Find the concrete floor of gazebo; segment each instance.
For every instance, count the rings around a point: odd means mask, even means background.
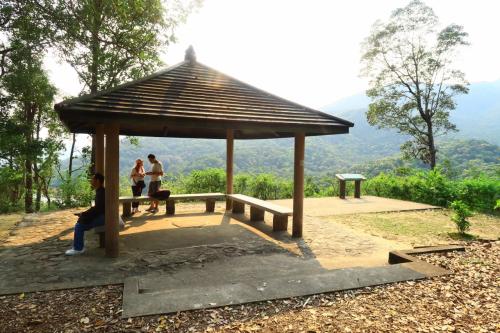
[[[375,197],[364,197],[360,199],[315,198],[305,199],[304,222],[304,239],[290,238],[290,221],[288,232],[272,233],[272,216],[266,214],[265,222],[250,222],[247,215],[232,216],[224,212],[225,202],[217,202],[215,214],[203,213],[204,203],[179,203],[175,217],[164,216],[164,207],[158,214],[140,213],[126,220],[126,229],[120,232],[120,256],[114,259],[104,257],[104,250],[97,247],[97,235],[89,231],[86,236],[87,253],[78,257],[67,257],[62,254],[71,244],[73,226],[75,222],[74,210],[28,215],[0,247],[0,294],[90,286],[121,283],[130,276],[173,274],[184,269],[204,270],[205,265],[232,260],[236,270],[238,259],[266,256],[268,266],[255,268],[271,273],[278,262],[287,262],[297,270],[303,269],[320,272],[343,267],[387,265],[387,257],[390,250],[409,248],[409,244],[392,241],[370,235],[333,222],[325,222],[322,217],[336,214],[402,210],[428,209],[432,206]],[[282,205],[291,205],[292,200],[279,200]],[[220,273],[229,276],[231,272]]]

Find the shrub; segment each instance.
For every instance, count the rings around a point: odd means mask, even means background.
[[[395,173],[382,173],[377,176],[366,181],[364,185],[364,190],[366,194],[370,194],[378,196],[425,203],[438,206],[447,207],[452,202],[456,200],[460,200],[474,210],[484,212],[491,212],[496,202],[500,195],[500,182],[496,179],[484,177],[472,179],[452,180],[448,178],[438,169],[430,171],[418,171],[402,176]]]
[[[185,177],[184,182],[184,190],[188,193],[220,192],[224,193],[226,184],[226,177],[224,169],[214,168],[202,170],[195,170],[191,172],[189,176]]]
[[[275,199],[279,197],[279,183],[274,175],[268,174],[260,174],[251,180],[251,196],[265,200],[271,199]]]
[[[82,173],[74,177],[66,177],[60,182],[58,194],[57,192],[56,202],[59,207],[81,207],[90,205],[90,204],[94,197],[94,192],[90,184],[88,177],[86,173]]]
[[[500,195],[500,182],[497,180],[481,177],[482,178],[468,179],[456,182],[456,199],[464,202],[471,208],[478,211],[482,211],[486,212],[491,211]]]
[[[463,202],[459,200],[456,200],[452,202],[450,206],[453,211],[452,219],[455,223],[458,231],[461,234],[463,234],[470,229],[470,222],[466,219],[472,215],[468,206]]]

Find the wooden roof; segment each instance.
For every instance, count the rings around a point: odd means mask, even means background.
[[[118,86],[109,90],[64,101],[54,106],[60,118],[72,133],[94,133],[95,124],[115,122],[120,123],[120,134],[125,135],[141,136],[207,138],[226,138],[226,129],[235,129],[234,135],[236,139],[249,139],[291,137],[297,132],[305,132],[307,136],[347,133],[352,123],[325,113],[297,104],[273,95],[224,74],[196,61],[192,50],[186,53],[186,61],[141,79]]]

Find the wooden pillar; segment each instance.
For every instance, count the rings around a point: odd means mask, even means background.
[[[295,136],[294,159],[294,181],[293,204],[293,226],[292,237],[302,237],[303,223],[303,212],[304,190],[304,162],[305,140],[305,133],[296,133]]]
[[[226,194],[233,194],[233,163],[234,141],[234,131],[231,129],[227,129],[227,137],[226,142],[227,140],[226,157]],[[226,210],[232,209],[232,200],[226,197]]]
[[[104,175],[105,170],[104,157],[105,152],[104,151],[104,125],[99,123],[96,127],[95,142],[95,171]]]
[[[119,253],[119,220],[118,222],[119,214],[119,125],[115,123],[107,126],[106,131],[105,167],[105,197],[106,201],[105,222],[105,248],[106,256],[111,257],[117,257]]]
[[[344,180],[339,180],[339,196],[341,199],[345,199],[346,195],[346,181]]]
[[[354,197],[356,198],[360,198],[361,194],[361,180],[355,180],[355,192]]]

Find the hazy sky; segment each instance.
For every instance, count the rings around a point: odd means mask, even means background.
[[[360,43],[369,34],[371,26],[376,20],[387,18],[393,9],[405,6],[409,1],[395,0],[342,0],[309,1],[248,0],[205,0],[204,5],[187,19],[187,23],[178,29],[178,44],[169,46],[163,58],[166,64],[172,65],[183,60],[185,49],[192,43],[197,54],[198,61],[275,94],[312,107],[320,107],[344,97],[364,91],[366,87],[366,80],[359,77],[360,61]],[[442,24],[456,23],[464,26],[470,37],[471,46],[462,51],[457,61],[470,82],[498,80],[500,76],[500,45],[498,41],[500,0],[477,0],[473,1],[451,0],[429,0],[425,2],[434,9]],[[82,87],[71,68],[50,60],[47,64],[53,81],[64,95],[77,94]]]

